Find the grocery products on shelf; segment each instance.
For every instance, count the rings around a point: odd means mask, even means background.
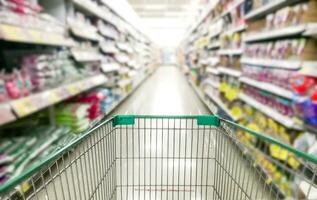
[[[60,22],[53,17],[45,13],[40,12],[43,8],[39,4],[31,3],[24,3],[27,1],[13,1],[5,0],[0,3],[1,8],[0,15],[0,25],[1,39],[7,41],[27,43],[33,44],[50,45],[65,46],[69,46],[73,45],[73,42],[67,33],[66,27]]]
[[[272,137],[307,152],[315,153],[315,146],[316,122],[317,116],[315,110],[317,100],[315,96],[317,57],[316,23],[317,19],[315,13],[317,6],[316,1],[294,1],[272,0],[268,1],[248,0],[241,1],[231,0],[214,3],[203,15],[201,19],[190,29],[186,39],[181,45],[185,55],[181,60],[193,86],[202,99],[213,113],[237,122],[256,131],[268,134]],[[293,185],[294,180],[284,171],[279,168],[276,160],[283,161],[277,150],[273,147],[268,147],[271,151],[268,157],[261,157],[252,149],[249,153],[256,165],[263,171],[269,184],[274,184],[282,198],[292,197],[296,194],[302,194],[302,189],[297,183]],[[300,163],[296,158],[289,162],[290,167],[297,170],[299,165],[308,171],[312,169],[307,165]],[[252,142],[252,136],[246,136],[241,133],[241,141],[246,142],[251,139],[251,145],[258,151],[265,151]],[[209,39],[205,41],[206,29]],[[287,151],[286,155],[292,155]]]
[[[12,179],[21,176],[34,165],[65,146],[79,137],[93,126],[112,112],[154,71],[159,61],[160,53],[156,47],[147,36],[104,2],[98,2],[90,0],[78,0],[53,2],[56,7],[44,1],[32,1],[33,3],[23,0],[2,0],[0,4],[0,132],[0,186],[4,186]],[[136,46],[140,48],[141,53],[135,51]]]
[[[0,185],[5,184],[9,180],[22,174],[27,168],[31,166],[35,163],[41,160],[45,159],[46,156],[55,151],[59,149],[70,142],[74,140],[75,136],[70,132],[69,128],[60,126],[59,127],[55,126],[42,125],[38,124],[36,128],[32,123],[22,129],[18,127],[19,132],[14,132],[1,138],[0,161],[1,168],[0,179]]]

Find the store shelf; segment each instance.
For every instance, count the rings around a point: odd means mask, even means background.
[[[120,66],[116,63],[102,63],[101,68],[104,73],[108,73],[118,71],[120,70]]]
[[[245,19],[250,20],[257,19],[263,17],[268,14],[280,9],[280,8],[284,7],[288,5],[290,5],[296,2],[300,2],[300,0],[275,0],[271,1],[265,5],[249,12],[245,17]]]
[[[109,39],[116,40],[117,39],[117,35],[114,34],[110,31],[104,28],[100,28],[98,29],[101,35]]]
[[[239,55],[243,54],[243,49],[222,49],[218,51],[218,54],[221,55],[228,55],[230,56],[235,55]]]
[[[207,73],[210,73],[215,75],[219,75],[220,73],[217,68],[212,67],[208,67],[206,70]]]
[[[118,83],[118,84],[120,87],[124,87],[132,83],[132,80],[130,79],[122,79],[124,80],[120,80]]]
[[[224,67],[219,67],[218,70],[220,73],[225,74],[236,77],[240,77],[241,76],[241,72],[237,70]]]
[[[57,46],[74,46],[74,42],[70,38],[66,38],[64,35],[52,32],[48,32],[43,30],[26,28],[13,25],[5,24],[0,24],[0,39],[3,40],[13,42],[23,43],[34,44],[42,45]]]
[[[116,54],[115,58],[119,63],[123,64],[127,64],[128,63],[130,59],[127,55],[121,54],[117,55],[119,54]]]
[[[234,120],[232,121],[236,121],[240,119],[238,118],[233,116],[230,111],[227,107],[222,101],[221,99],[212,94],[207,90],[206,92],[205,90],[205,94],[217,104],[220,108],[222,110],[229,116],[232,117],[230,118]]]
[[[84,80],[79,81],[62,86],[36,94],[16,100],[11,101],[7,103],[18,117],[24,117],[31,114],[36,112],[44,108],[62,101],[71,97],[100,85],[107,81],[106,77],[102,75],[96,75],[96,76],[88,78]]]
[[[231,35],[235,33],[245,31],[247,27],[247,25],[245,24],[241,24],[241,25],[234,27],[228,30],[224,31],[223,35]]]
[[[296,123],[293,119],[283,115],[272,109],[271,107],[264,105],[245,94],[244,93],[240,93],[239,96],[240,99],[256,109],[260,111],[266,115],[270,117],[276,121],[280,123],[286,127],[294,129],[301,130],[302,128],[301,126]]]
[[[206,84],[211,86],[216,89],[218,89],[220,84],[218,83],[220,82],[216,82],[209,79],[205,79],[207,80],[204,80],[202,84],[205,85],[206,85]]]
[[[95,41],[99,41],[100,37],[97,33],[98,32],[93,32],[88,29],[81,28],[74,26],[70,26],[70,29],[73,34],[78,37],[84,39]]]
[[[212,43],[209,45],[207,47],[208,50],[211,50],[220,48],[220,42],[218,41],[213,43]]]
[[[279,68],[288,69],[297,70],[301,68],[305,68],[310,69],[308,68],[313,68],[317,67],[317,61],[309,61],[289,60],[284,60],[266,59],[254,58],[242,57],[240,61],[241,63],[253,65],[258,66],[262,66],[275,68]]]
[[[119,51],[114,45],[102,44],[102,43],[99,45],[102,52],[106,54],[115,54],[119,52]]]
[[[208,64],[212,66],[217,65],[215,64],[219,63],[219,57],[212,57],[208,58]]]
[[[208,64],[208,60],[206,59],[200,59],[199,62],[199,64],[206,65]]]
[[[262,32],[256,33],[250,33],[244,36],[243,41],[246,42],[252,42],[257,41],[270,40],[278,38],[289,37],[303,34],[307,29],[308,27],[308,25],[299,25],[297,26],[287,27],[283,28],[279,28],[275,30],[270,30]]]
[[[202,14],[194,24],[192,27],[190,27],[188,34],[188,35],[190,34],[198,28],[198,27],[205,19],[210,13],[211,11],[215,6],[216,5],[215,2],[210,2],[206,7],[205,11]]]
[[[117,43],[117,46],[119,49],[128,53],[132,53],[133,51],[133,50],[128,44],[124,43]]]
[[[81,50],[72,49],[71,52],[75,60],[79,62],[88,62],[99,61],[103,58],[102,57],[99,53],[95,52],[93,52]]]
[[[217,112],[217,107],[214,105],[210,105],[206,100],[204,97],[204,95],[201,91],[192,81],[188,79],[188,81],[191,86],[196,94],[199,98],[205,105],[210,111],[211,113],[216,114]]]
[[[117,107],[121,105],[124,101],[134,93],[140,86],[151,74],[151,72],[150,72],[140,81],[136,84],[132,91],[124,95],[118,100],[112,104],[108,111],[101,116],[96,119],[91,123],[90,128],[92,128],[102,121],[105,117],[109,116],[112,112],[114,112]]]
[[[310,61],[312,62],[307,61],[305,62],[303,62],[301,69],[300,68],[299,73],[305,75],[315,77],[317,77],[317,69],[316,71],[317,65],[317,61]]]
[[[237,7],[241,5],[245,0],[235,0],[234,4],[233,2],[231,6],[224,11],[221,15],[221,17],[225,17],[224,16],[229,14],[236,9],[237,9]]]
[[[89,15],[93,15],[100,18],[105,20],[108,21],[108,19],[103,13],[103,12],[98,5],[93,2],[94,1],[88,0],[72,0],[72,1],[77,8]]]
[[[208,39],[211,39],[217,37],[221,34],[222,30],[223,29],[217,29],[219,30],[214,30],[210,33],[208,37],[210,38]]]
[[[245,77],[241,77],[240,80],[242,82],[249,85],[253,86],[262,90],[264,90],[276,95],[289,99],[292,99],[294,95],[293,94],[292,92],[288,90],[272,84],[258,81]]]

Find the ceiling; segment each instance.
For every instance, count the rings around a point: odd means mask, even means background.
[[[134,9],[141,19],[142,25],[147,28],[147,30],[152,37],[159,45],[164,46],[177,46],[181,40],[184,36],[186,30],[189,26],[197,14],[200,8],[200,0],[128,0],[132,7]]]
[[[182,17],[190,8],[190,7],[192,0],[129,0],[132,6],[142,19],[142,17],[148,18],[151,17]]]

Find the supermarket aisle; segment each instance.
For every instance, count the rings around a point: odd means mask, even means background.
[[[216,140],[215,135],[216,133],[213,127],[207,127],[198,130],[194,121],[189,120],[157,119],[136,119],[135,127],[121,127],[116,130],[116,142],[121,145],[116,145],[117,173],[117,199],[124,199],[154,200],[159,199],[181,199],[188,200],[195,199],[204,200],[211,199],[216,196],[215,187],[225,193],[231,194],[226,199],[236,199],[235,195],[244,196],[243,192],[238,190],[234,181],[229,181],[230,177],[218,168],[219,183],[216,187],[215,164],[215,150],[221,146],[215,146]],[[208,114],[210,113],[188,83],[186,79],[178,68],[170,66],[162,66],[121,106],[115,112],[115,114],[173,115],[185,115]],[[252,182],[256,179],[245,163],[243,159],[236,159],[234,164],[240,168],[239,172],[249,179],[240,179],[238,184],[242,184]],[[239,152],[234,147],[230,148],[230,143],[226,141],[227,153],[233,158],[240,158]],[[224,186],[225,182],[229,186]],[[251,189],[251,185],[246,188]],[[218,142],[224,142],[224,139]],[[238,177],[237,171],[235,176]]]
[[[206,114],[210,113],[200,100],[191,87],[182,73],[177,67],[171,66],[163,66],[158,68],[154,74],[145,81],[120,107],[116,110],[115,110],[114,114],[137,114],[160,115],[185,115]]]

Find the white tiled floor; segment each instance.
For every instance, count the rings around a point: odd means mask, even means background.
[[[147,79],[116,111],[115,109],[115,114],[126,114],[169,115],[185,115],[206,114],[210,113],[207,109],[199,99],[187,81],[185,77],[182,73],[177,67],[169,66],[165,66],[157,69],[152,76]]]

